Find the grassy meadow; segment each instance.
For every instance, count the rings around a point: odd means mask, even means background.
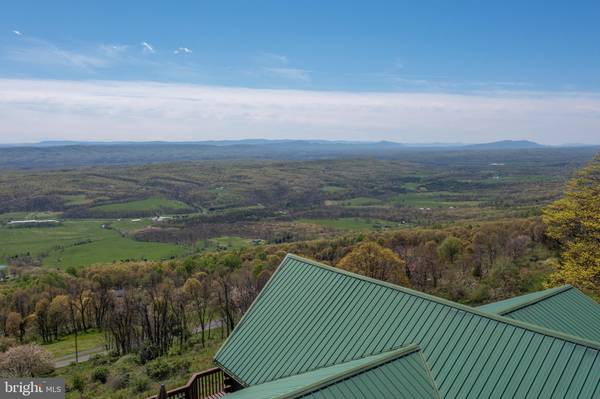
[[[75,353],[75,338],[74,333],[60,337],[59,340],[51,343],[42,345],[54,358],[58,358],[70,355]],[[86,332],[79,332],[77,338],[77,345],[79,353],[100,347],[102,347],[105,343],[104,333],[95,329],[91,329]]]
[[[182,202],[158,197],[147,198],[147,199],[108,204],[91,207],[90,210],[96,213],[103,214],[135,212],[152,212],[188,210],[189,206]]]
[[[49,227],[25,227],[17,228],[5,226],[0,226],[0,259],[7,259],[20,256],[27,256],[40,259],[43,265],[63,268],[71,266],[78,267],[99,263],[108,263],[121,260],[153,260],[166,259],[180,255],[189,251],[188,247],[169,243],[147,242],[136,241],[126,233],[148,226],[149,221],[141,221],[137,223],[128,221],[115,221],[116,228],[107,228],[111,221],[101,220],[66,220],[61,225]]]

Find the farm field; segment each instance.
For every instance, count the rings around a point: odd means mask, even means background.
[[[187,210],[191,209],[184,203],[176,200],[172,200],[158,197],[153,197],[147,199],[117,203],[95,206],[90,208],[91,211],[98,214],[109,214],[130,213],[137,212],[141,213],[162,212],[169,212]]]
[[[454,199],[460,195],[460,194],[444,192],[421,192],[417,193],[408,193],[402,194],[397,197],[393,198],[392,203],[403,206],[433,208],[470,207],[479,205],[480,201],[470,200],[466,200]]]
[[[186,253],[190,249],[183,246],[167,243],[138,242],[116,230],[102,227],[109,225],[109,221],[101,220],[66,220],[61,225],[53,227],[35,227],[13,228],[5,226],[0,226],[0,259],[4,259],[27,256],[41,260],[42,265],[65,268],[70,266],[77,267],[98,263],[108,263],[121,260],[140,260],[144,259],[153,260],[166,259]],[[125,232],[134,230],[134,222],[116,222]],[[139,227],[143,227],[148,223],[140,222]]]

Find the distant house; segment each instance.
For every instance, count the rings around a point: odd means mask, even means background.
[[[474,308],[395,285],[361,276],[289,254],[215,357],[216,368],[196,375],[187,386],[169,392],[165,397],[250,399],[319,398],[581,398],[600,398],[600,306],[572,286],[564,286]]]

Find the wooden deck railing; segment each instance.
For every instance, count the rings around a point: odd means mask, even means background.
[[[145,399],[215,399],[225,395],[225,377],[223,371],[218,368],[213,368],[195,374],[191,377],[186,385],[174,389],[167,392],[164,390],[164,386],[161,386],[161,391],[159,395],[150,397]]]

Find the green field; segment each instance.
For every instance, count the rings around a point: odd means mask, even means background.
[[[0,223],[6,223],[10,221],[19,220],[35,220],[52,219],[56,219],[60,217],[60,212],[12,212],[0,214]]]
[[[86,195],[82,194],[76,194],[74,195],[64,195],[63,198],[65,199],[65,203],[63,203],[67,206],[71,206],[84,205],[90,204],[93,202],[90,198],[89,200]]]
[[[181,211],[191,209],[188,205],[182,202],[158,197],[153,197],[147,199],[118,203],[95,206],[89,209],[93,212],[104,214],[115,213],[138,212],[155,212],[168,210],[169,211]]]
[[[381,205],[384,203],[381,199],[369,197],[357,197],[345,200],[330,201],[326,201],[326,204],[330,206],[332,205],[352,207],[356,207],[373,206]]]
[[[118,231],[124,233],[131,233],[135,231],[149,226],[153,223],[151,219],[147,218],[139,219],[131,219],[127,218],[125,219],[121,219],[115,220],[108,222],[108,225]]]
[[[223,236],[201,241],[197,243],[196,249],[199,251],[214,251],[224,249],[238,249],[246,247],[251,245],[251,240],[239,237],[231,236]]]
[[[408,192],[410,193],[401,194],[390,199],[382,199],[371,197],[357,197],[344,200],[326,200],[324,205],[329,206],[358,207],[389,207],[392,205],[396,205],[412,207],[437,208],[476,206],[479,202],[477,201],[467,201],[460,199],[454,199],[459,193],[443,192]],[[411,190],[417,188],[417,185],[411,185]]]
[[[75,338],[74,334],[61,337],[58,341],[52,343],[43,345],[44,349],[48,350],[54,358],[57,358],[75,353]],[[104,345],[105,341],[103,333],[97,330],[90,329],[87,333],[79,332],[77,339],[77,343],[78,351],[80,352],[96,348]]]
[[[397,198],[393,199],[393,203],[397,205],[413,207],[434,208],[463,207],[478,205],[478,201],[453,200],[452,198],[453,194],[444,192],[423,192],[419,193],[408,193],[399,195]]]
[[[399,223],[377,219],[363,218],[337,218],[335,219],[299,219],[295,222],[307,224],[312,224],[339,230],[368,230],[386,228],[395,228],[400,227]]]
[[[116,230],[101,227],[108,221],[96,220],[66,220],[60,226],[50,227],[15,228],[0,227],[0,260],[19,255],[29,254],[33,257],[42,259],[43,265],[63,267],[79,266],[123,260],[138,260],[142,259],[155,260],[170,258],[187,252],[189,248],[173,244],[148,242],[138,242]],[[133,231],[135,222],[127,221],[116,222],[126,231]],[[141,220],[139,227],[140,229],[149,223]]]

